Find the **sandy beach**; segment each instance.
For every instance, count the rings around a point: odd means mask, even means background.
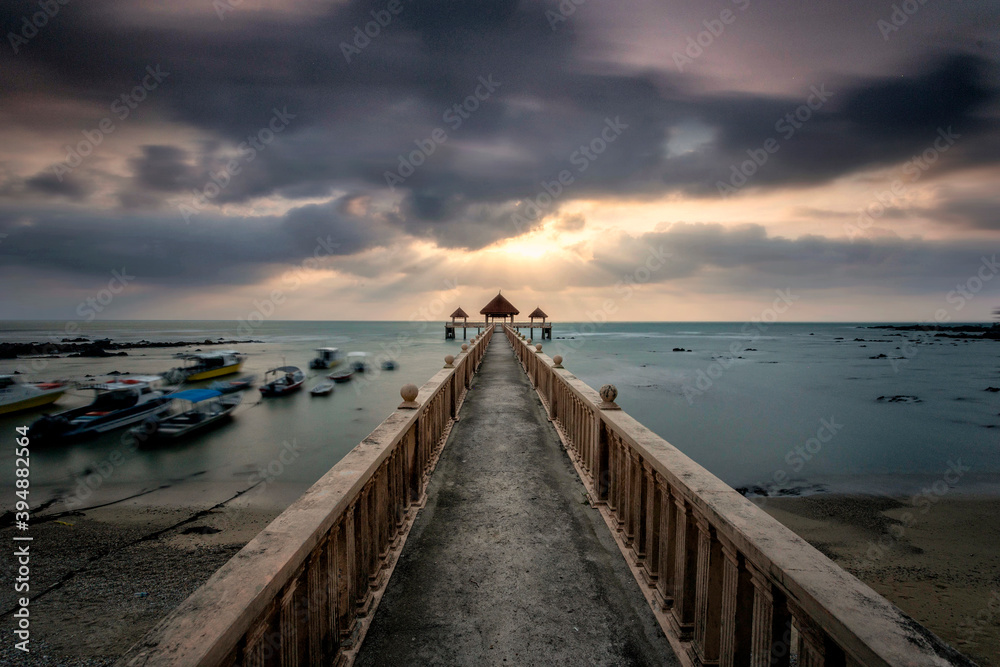
[[[59,517],[32,525],[32,651],[27,657],[7,643],[0,650],[0,663],[35,665],[109,665],[227,561],[303,490],[293,485],[236,495],[240,489],[207,484],[189,484],[71,515],[52,509],[45,514]],[[983,666],[1000,664],[1000,498],[943,497],[923,514],[906,499],[819,495],[800,498],[755,499],[765,510],[930,629]],[[0,592],[0,607],[9,620],[15,601],[12,589]],[[13,579],[12,559],[4,559],[5,574]],[[13,528],[0,529],[0,539],[11,540]],[[119,489],[122,498],[131,490]]]
[[[956,496],[941,498],[931,505],[919,504],[915,507],[909,498],[818,495],[799,498],[758,498],[754,500],[777,519],[935,633],[981,665],[1000,665],[1000,498]]]

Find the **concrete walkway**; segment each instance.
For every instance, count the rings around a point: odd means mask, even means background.
[[[584,489],[506,339],[498,332],[490,346],[429,486],[427,506],[420,512],[356,661],[361,665],[677,665],[676,659],[600,515],[586,504]]]

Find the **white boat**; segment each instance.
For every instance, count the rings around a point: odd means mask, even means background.
[[[331,394],[334,390],[334,383],[327,380],[324,380],[310,389],[310,394],[314,396],[321,396]]]
[[[284,366],[268,370],[265,376],[265,383],[259,389],[262,397],[287,395],[299,391],[302,387],[305,379],[305,375],[299,368],[292,366]],[[275,378],[268,381],[268,377]]]
[[[166,397],[175,405],[173,414],[149,418],[142,424],[131,429],[130,433],[140,442],[148,440],[174,440],[208,428],[231,417],[232,413],[242,400],[242,395],[238,394],[225,395],[217,391],[209,389],[192,389],[173,393]]]
[[[343,354],[337,347],[323,347],[316,349],[317,357],[311,360],[309,366],[310,368],[319,370],[332,368],[341,363],[345,359]]]
[[[182,367],[175,368],[163,374],[164,378],[173,383],[201,381],[239,372],[247,356],[234,350],[220,350],[212,352],[206,352],[177,355],[185,361]]]
[[[68,387],[63,383],[26,383],[21,381],[19,377],[12,375],[0,375],[0,414],[6,414],[48,405],[54,402],[61,397]]]
[[[91,404],[52,415],[45,415],[31,425],[31,434],[41,440],[62,438],[67,439],[89,436],[132,425],[149,417],[169,411],[171,400],[165,397],[165,391],[159,388],[163,378],[156,376],[135,376],[127,378],[117,378],[80,387],[95,390],[97,395]]]
[[[353,370],[359,372],[365,372],[369,369],[368,358],[368,354],[365,352],[356,351],[347,353],[346,361],[349,367]]]

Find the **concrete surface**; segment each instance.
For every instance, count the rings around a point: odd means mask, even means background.
[[[429,485],[427,505],[419,514],[355,664],[364,665],[679,665],[599,514],[587,504],[583,488],[539,402],[504,338],[495,336]]]

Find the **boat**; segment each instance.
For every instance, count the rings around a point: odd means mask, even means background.
[[[245,355],[233,350],[219,350],[221,351],[183,354],[177,356],[184,360],[184,365],[166,372],[162,376],[172,383],[178,384],[182,382],[195,382],[214,378],[239,372],[245,360]]]
[[[69,410],[53,415],[45,415],[31,425],[32,435],[40,440],[60,438],[71,439],[90,436],[131,425],[169,410],[171,401],[159,387],[162,380],[160,376],[137,376],[125,379],[118,378],[82,386],[83,389],[93,389],[96,393],[94,401],[86,406]]]
[[[130,434],[141,442],[148,440],[175,440],[206,429],[230,418],[242,399],[241,395],[225,395],[218,391],[207,389],[191,389],[170,394],[166,397],[175,406],[172,414],[148,417],[141,425],[130,428]]]
[[[344,355],[337,347],[323,347],[315,349],[318,356],[310,361],[309,368],[321,370],[333,368],[339,364],[344,360]]]
[[[396,361],[389,359],[391,360],[386,360],[382,361],[381,366],[381,370],[395,370],[398,368],[398,364]]]
[[[280,396],[294,393],[302,388],[305,378],[304,373],[298,368],[294,366],[283,366],[267,371],[265,378],[266,382],[259,389],[263,396]],[[268,382],[267,377],[272,375],[276,377]]]
[[[354,351],[347,354],[346,360],[350,368],[357,372],[365,373],[368,369],[368,354],[365,352]]]
[[[7,414],[39,407],[51,404],[60,398],[68,387],[63,383],[23,383],[20,378],[14,375],[0,375],[0,414]]]
[[[248,375],[232,380],[219,380],[209,385],[209,389],[225,394],[243,391],[251,388],[256,378],[252,375]]]
[[[337,383],[344,383],[348,382],[353,378],[354,370],[350,368],[347,368],[329,375],[327,377]]]
[[[328,395],[334,391],[334,382],[324,380],[309,390],[311,395],[318,396]]]

